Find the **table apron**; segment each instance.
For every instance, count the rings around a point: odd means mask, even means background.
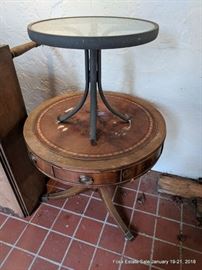
[[[157,161],[161,154],[163,148],[163,144],[151,154],[144,159],[123,169],[122,168],[118,168],[112,171],[101,171],[97,173],[92,172],[78,171],[80,170],[75,171],[54,165],[42,159],[36,155],[34,153],[30,152],[31,159],[36,167],[43,173],[49,177],[64,182],[66,182],[72,185],[85,185],[89,187],[103,186],[106,185],[117,185],[129,181],[133,178],[137,178],[147,172]],[[81,183],[81,178],[86,177],[92,180],[90,184],[86,183]]]

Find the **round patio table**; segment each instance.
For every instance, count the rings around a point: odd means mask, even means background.
[[[91,102],[90,111],[90,140],[93,145],[95,145],[97,141],[97,134],[96,130],[97,118],[97,88],[101,98],[107,108],[113,113],[124,121],[128,122],[130,120],[130,116],[118,111],[112,107],[106,98],[102,89],[101,78],[101,49],[111,49],[135,46],[147,43],[155,39],[158,34],[158,25],[155,23],[150,21],[138,19],[122,17],[74,17],[50,19],[36,22],[29,25],[28,30],[29,37],[38,44],[46,45],[56,47],[76,49],[83,49],[85,52],[85,70],[86,86],[83,96],[77,105],[69,111],[63,114],[58,116],[58,121],[63,122],[67,122],[73,115],[79,111],[84,104],[88,95],[90,85],[90,98]]]

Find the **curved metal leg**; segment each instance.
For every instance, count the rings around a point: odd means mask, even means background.
[[[58,116],[58,118],[57,118],[59,122],[63,123],[65,122],[79,111],[83,106],[85,102],[89,92],[89,54],[88,50],[85,50],[85,72],[86,72],[85,76],[86,80],[86,84],[84,94],[81,100],[77,106],[75,107],[70,111],[62,115]]]
[[[113,108],[111,106],[104,95],[102,88],[101,79],[101,51],[98,51],[98,88],[100,96],[103,102],[108,109],[110,111],[115,115],[123,120],[127,122],[129,122],[130,118],[126,113],[125,115],[117,111]]]
[[[45,194],[41,197],[41,201],[43,202],[47,202],[50,199],[59,199],[68,198],[85,191],[86,190],[88,189],[85,187],[79,187],[75,186],[73,187],[72,187],[66,190],[57,192],[49,193]]]
[[[84,93],[82,98],[78,105],[71,110],[67,112],[62,115],[58,116],[58,121],[63,123],[66,122],[81,109],[85,102],[89,93],[89,85],[90,87],[90,140],[92,145],[96,145],[97,136],[96,135],[97,112],[97,90],[98,90],[101,98],[108,110],[121,119],[126,122],[130,122],[130,118],[127,114],[123,114],[112,108],[107,100],[102,89],[101,80],[101,50],[96,50],[85,50],[85,60],[86,84]],[[89,51],[91,52],[89,56]]]
[[[101,187],[100,186],[99,191],[104,202],[110,214],[114,219],[119,227],[121,229],[125,236],[126,240],[133,240],[134,238],[134,237],[123,221],[118,212],[113,204],[113,203],[109,194],[109,192],[106,187]]]

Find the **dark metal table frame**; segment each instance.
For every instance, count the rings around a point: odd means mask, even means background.
[[[130,117],[122,112],[118,112],[117,109],[111,107],[104,94],[101,82],[101,49],[107,49],[122,48],[141,45],[149,42],[153,40],[157,37],[159,28],[157,24],[151,21],[125,17],[114,17],[96,16],[96,18],[105,18],[135,21],[140,21],[144,23],[148,23],[152,26],[150,30],[145,31],[132,34],[109,36],[106,32],[106,36],[83,36],[78,34],[77,36],[69,36],[40,32],[33,29],[34,24],[46,22],[52,20],[75,19],[82,18],[86,19],[94,17],[92,16],[88,16],[84,17],[57,18],[48,20],[44,20],[34,23],[28,25],[28,33],[31,39],[39,44],[41,44],[55,47],[79,49],[85,49],[85,72],[86,84],[83,97],[77,106],[76,106],[70,111],[62,115],[58,115],[58,122],[66,122],[81,109],[85,102],[90,91],[90,140],[92,145],[96,145],[97,141],[96,127],[97,119],[97,93],[98,91],[103,102],[108,109],[110,111],[122,120],[126,122],[130,121]]]
[[[98,90],[101,98],[106,107],[114,114],[118,117],[124,121],[128,122],[130,118],[128,115],[125,115],[119,112],[114,108],[111,107],[105,96],[102,88],[101,79],[101,50],[85,50],[85,74],[86,84],[83,96],[79,104],[70,111],[58,117],[58,121],[61,122],[65,122],[69,119],[81,109],[85,102],[89,93],[89,87],[90,89],[90,140],[93,146],[94,144],[95,146],[97,139],[96,133],[97,111],[97,88]],[[90,83],[90,88],[89,86]]]

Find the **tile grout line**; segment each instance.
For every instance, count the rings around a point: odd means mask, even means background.
[[[179,246],[178,244],[167,241],[166,240],[155,237],[155,240],[158,240],[164,243],[166,243],[175,246]],[[32,223],[30,219],[29,225],[31,225],[45,230],[48,231],[48,228],[40,225],[38,224]],[[52,229],[51,231],[60,235],[63,236],[71,238],[71,236],[64,234],[58,231]],[[183,247],[186,249],[195,252],[199,254],[202,254],[202,252],[198,250],[192,249],[188,247]],[[99,222],[99,223],[103,223],[103,221],[95,219],[87,216],[83,216],[87,219],[93,220]],[[21,218],[15,217],[11,217],[13,219],[15,219],[21,221],[25,223],[29,223],[27,221],[23,221]],[[148,235],[144,233],[139,232],[140,235],[145,236],[149,238],[152,238],[151,235]],[[66,211],[72,213],[76,215],[81,216],[81,215],[72,211],[63,209],[63,211]],[[112,223],[106,222],[106,224],[113,227],[117,227],[117,225]],[[79,241],[93,246],[93,244],[91,244],[82,240],[75,238],[75,239]],[[8,243],[1,241],[1,242],[9,245]],[[9,217],[11,216],[7,216],[7,221]],[[5,221],[4,222],[5,224]],[[11,245],[12,247],[12,244]]]
[[[107,220],[109,216],[109,212],[107,210],[107,212],[104,222],[102,226],[98,240],[96,245],[95,248],[94,252],[89,265],[88,270],[90,270],[92,266],[97,250],[99,246],[100,241],[104,230],[104,228],[106,225]],[[118,186],[118,184],[115,188],[114,193],[112,197],[112,203],[114,199],[117,192]]]
[[[52,260],[42,256],[43,255],[39,255],[38,258],[40,258],[44,260],[49,262],[58,266],[61,264]],[[30,255],[35,255],[35,253],[24,249],[20,247],[16,246],[15,249],[19,250],[26,253]],[[112,253],[116,255],[121,256],[121,253],[119,253],[115,251],[110,250],[99,246],[99,249],[101,249],[108,252]],[[74,240],[78,240],[76,241],[86,244],[90,246],[94,247],[96,246],[92,244],[80,239],[74,238]],[[198,254],[202,254],[202,252],[200,252],[196,250],[189,248],[183,247],[186,249],[190,251],[194,252]],[[12,244],[1,241],[4,245],[11,247],[13,246]],[[170,244],[172,244],[168,242],[160,240],[162,239],[155,238],[155,240],[158,240],[165,243]],[[134,260],[135,259],[129,256],[125,256],[128,258],[132,260]],[[152,266],[152,267],[157,269],[161,269],[161,268],[156,266]],[[67,269],[71,269],[65,266],[61,266]],[[60,234],[66,237],[68,235]],[[140,233],[140,235],[144,235],[142,234]],[[68,236],[70,239],[71,237]],[[57,233],[56,230],[55,232]]]
[[[25,229],[26,229],[29,224],[31,224],[35,226],[40,227],[44,229],[49,230],[45,227],[41,226],[37,224],[32,223],[32,221],[35,215],[30,219],[32,220],[28,221],[24,221],[20,218],[16,217],[11,217],[12,219],[16,219],[28,224],[27,225]],[[171,243],[167,241],[164,241],[156,237],[152,237],[155,239],[159,240],[163,242],[177,246],[179,245],[172,243]],[[3,227],[3,226],[10,217],[9,215],[8,217],[5,213],[1,213],[6,216],[7,216],[5,221],[3,223],[0,227],[0,228]],[[95,220],[96,221],[104,223],[102,221],[95,219],[92,218],[87,216],[84,216],[84,217]],[[198,227],[196,226],[185,223],[181,220],[180,223],[181,224],[185,224],[194,227]],[[187,249],[201,254],[199,251],[184,247]],[[141,212],[155,216],[154,214],[145,212],[140,210],[139,212]],[[93,193],[92,196],[84,195],[90,198],[91,197],[94,199],[99,199],[95,197],[93,197]],[[59,207],[46,204],[47,205],[50,207],[57,208],[58,210]],[[106,221],[106,224],[108,224],[111,226],[116,226],[115,224],[107,223]],[[54,232],[62,235],[62,234],[56,231],[52,230],[50,230]],[[70,210],[63,209],[63,211],[71,212]],[[166,219],[177,222],[176,221],[168,218],[164,218]],[[72,213],[79,215],[80,214],[74,213],[72,210]],[[112,251],[106,249],[107,250],[107,251],[112,252]],[[78,241],[83,242],[82,241],[78,239]],[[105,250],[104,248],[99,247],[104,250]],[[44,258],[41,256],[37,256],[42,258]],[[58,265],[59,264],[55,262],[55,264],[56,264]],[[17,248],[15,245],[14,248]],[[66,236],[67,238],[67,235],[63,235]],[[141,234],[143,235],[144,234],[140,233]],[[87,245],[88,243],[86,241]],[[137,208],[136,210],[138,211]],[[69,237],[71,238],[70,235]],[[18,239],[17,242],[19,241]],[[83,241],[84,242],[85,244],[85,241]],[[11,247],[13,246],[12,244]],[[121,204],[120,206],[122,206]],[[148,237],[150,237],[149,235]],[[75,237],[74,239],[76,239]],[[48,258],[47,260],[49,260]],[[160,197],[161,199],[161,196]],[[26,250],[25,251],[26,253]]]
[[[174,219],[163,216],[159,216],[158,214],[159,217],[169,221],[171,221],[179,223],[182,221]],[[156,217],[156,214],[149,212],[138,209],[135,209],[135,211],[136,211]],[[201,227],[191,224],[184,222],[183,223],[183,224],[189,226],[193,228],[198,228],[196,229],[202,230],[202,227]],[[133,208],[129,206],[127,206],[114,202],[115,205],[120,206],[127,209],[132,210],[133,210]],[[48,204],[49,203],[44,203],[45,205],[58,209],[60,209],[60,207]],[[76,215],[79,215],[79,213],[74,212],[68,209],[62,209],[65,211],[72,213]],[[99,201],[103,201],[101,199],[94,197],[91,198],[97,200]],[[87,216],[85,216],[89,218],[89,219],[96,220],[93,217]],[[159,199],[164,199],[160,194]],[[80,194],[83,196],[89,197],[88,195]],[[146,195],[152,195],[150,194],[143,192]],[[155,197],[158,199],[158,198],[156,195]],[[18,218],[16,217],[16,219],[20,219]],[[137,192],[136,190],[133,191]],[[111,224],[113,223],[108,223]]]
[[[150,257],[150,261],[149,270],[151,270],[152,266],[152,262],[154,253],[154,249],[156,236],[157,222],[157,218],[159,213],[160,197],[159,195],[158,198],[156,211],[156,215],[154,227],[154,231],[152,239],[152,244]]]
[[[151,267],[159,270],[166,270],[162,268],[154,265]],[[124,256],[127,258],[133,261],[134,260],[138,260],[129,256]],[[142,265],[149,266],[149,264],[148,264],[144,264]]]
[[[188,248],[185,247],[185,249],[195,252],[199,254],[202,254],[200,251]],[[32,223],[29,224],[33,224],[31,225],[36,226],[44,229],[46,230],[48,229],[44,227],[37,224]],[[175,246],[176,246],[178,245],[162,240],[155,237],[155,239],[160,240],[162,242],[163,242],[174,245]],[[120,254],[110,250],[108,250],[104,248],[100,247],[102,249],[118,255],[120,255]],[[79,239],[77,240],[84,243],[86,243],[88,245],[94,246],[94,245],[87,242],[83,241]],[[56,231],[52,230],[54,232],[62,235],[66,237],[68,236],[66,235]],[[14,245],[6,243],[2,241],[4,244],[12,247]],[[26,252],[29,253],[29,251],[24,250],[18,247],[14,247],[16,248]],[[42,256],[37,256],[40,257],[48,261],[50,261],[50,260],[45,258]],[[116,226],[117,225],[111,224],[108,225],[112,226]],[[7,221],[9,217],[10,216],[7,216]],[[139,234],[143,235],[145,234],[141,233]],[[148,237],[152,237],[150,236],[148,235]],[[33,215],[32,220],[34,217]],[[19,218],[18,218],[18,219],[22,220]],[[31,222],[31,220],[29,221]],[[147,236],[146,234],[145,236]],[[5,221],[4,222],[5,224]]]
[[[8,215],[6,217],[2,224],[0,225],[0,231],[6,223],[10,217],[10,215]],[[0,268],[1,268],[1,266],[3,265],[3,262],[4,260],[2,262],[0,261]],[[3,244],[4,242],[2,240],[0,240],[0,244]],[[7,255],[9,255],[7,254]],[[9,253],[9,252],[8,253]],[[7,256],[6,256],[7,257]],[[3,258],[2,259],[3,259]],[[5,258],[4,258],[5,259]]]
[[[202,251],[195,250],[191,248],[183,246],[183,250],[184,249],[191,251],[195,253],[200,254],[202,255]]]
[[[140,192],[142,192],[146,195],[148,195],[152,197],[156,197],[156,198],[160,197],[160,199],[163,199],[167,201],[174,202],[171,198],[168,198],[162,195],[163,194],[156,193],[158,194],[152,194],[154,193],[147,192],[143,190],[138,190]],[[137,189],[130,188],[122,186],[120,186],[121,188],[132,191],[136,191],[137,193],[137,190]],[[170,195],[171,197],[175,195]]]
[[[165,240],[163,240],[159,238],[155,237],[155,240],[157,240],[163,243],[165,243],[176,247],[179,246],[180,245],[172,243]],[[79,239],[74,237],[75,238],[73,239],[77,241],[93,247],[95,247],[95,245],[91,243],[87,242],[84,240]],[[113,253],[117,255],[121,255],[122,254],[112,250],[110,250],[106,248],[99,246],[99,248],[109,252]],[[202,252],[197,250],[196,250],[186,247],[183,246],[183,248],[196,253],[198,254],[202,254]],[[55,230],[51,230],[51,232],[53,232],[65,237],[69,238],[73,238],[72,237],[56,231]],[[29,253],[33,253],[29,251],[17,246],[14,247],[17,249],[19,249],[23,251]],[[139,236],[140,235],[150,238],[154,238],[149,235],[144,234],[139,232]],[[13,245],[9,243],[2,241],[0,241],[4,244],[10,247],[14,246]],[[42,256],[40,254],[39,257],[46,258]],[[33,224],[31,225],[36,225],[34,224]],[[51,260],[49,259],[48,259],[46,260]],[[35,254],[34,252],[33,254]],[[126,257],[128,257],[127,255]]]
[[[153,197],[158,199],[158,196],[161,199],[175,203],[171,198],[168,198],[162,195],[161,193],[157,194],[149,193],[144,191],[138,190],[140,192],[144,193],[145,195]],[[126,187],[123,185],[118,186],[123,189],[129,190],[130,191],[137,192],[137,189],[129,188],[130,187]],[[202,231],[202,227],[197,226],[189,223],[183,222],[184,225],[186,225],[190,226],[194,228],[201,229]],[[159,216],[167,220],[174,221],[180,223],[180,221],[170,218],[165,217],[163,216]],[[132,208],[132,207],[119,204],[115,202],[114,204],[120,206],[124,207],[131,210]],[[137,209],[136,209],[137,211],[155,216],[155,214],[148,212]],[[82,195],[80,196],[90,197],[90,195],[84,193],[79,195]],[[94,199],[100,201],[102,201],[102,199],[97,197],[91,197]],[[63,190],[63,188],[55,186],[59,189]],[[44,203],[47,205],[50,205],[46,203]],[[175,195],[170,195],[173,196]],[[134,181],[136,181],[135,179]],[[55,187],[54,185],[53,187]],[[55,207],[57,207],[56,205]],[[66,210],[65,208],[64,210]],[[3,212],[2,214],[4,214]]]
[[[36,211],[27,223],[27,221],[24,221],[21,219],[20,218],[16,220],[20,220],[21,222],[26,224],[25,227],[17,238],[15,242],[13,243],[11,248],[10,250],[2,262],[1,261],[0,268],[5,264],[5,263],[7,259],[10,255],[16,246],[17,243],[27,228],[31,223],[31,222],[35,216],[37,211]],[[9,215],[7,219],[8,221],[9,217],[12,219],[16,219],[14,218],[10,215],[10,217]]]
[[[16,249],[25,253],[34,257],[36,254],[36,253],[22,248],[17,246],[15,246],[15,250]],[[38,255],[37,258],[39,258],[45,261],[49,262],[58,266],[61,264],[57,262],[47,258],[40,255]],[[12,248],[13,245],[2,241],[3,244]],[[64,266],[62,266],[66,268],[68,267]]]
[[[181,207],[180,211],[181,209],[180,213],[181,217],[180,215],[180,222],[181,220],[180,225],[180,234],[183,234],[183,203],[181,203]],[[182,248],[183,244],[181,240],[180,242],[179,250],[180,254],[180,260],[182,263],[183,256],[183,254],[182,251],[183,253]],[[182,270],[182,265],[184,264],[180,263],[180,270]]]
[[[140,190],[138,191],[140,191],[144,193],[146,195],[152,196],[153,197],[157,197],[158,199],[159,195],[160,195],[160,199],[165,199],[165,200],[173,202],[174,201],[170,198],[168,198],[162,195],[163,194],[155,194],[147,192]],[[121,188],[132,191],[136,191],[138,190],[133,188],[129,187],[126,186],[126,188],[123,183],[122,185],[118,186]],[[56,185],[55,185],[50,184],[49,186],[51,187],[55,187],[62,190],[63,188],[59,186],[58,187],[56,182]],[[84,193],[80,195],[84,196],[89,197],[91,196]],[[98,200],[102,200],[100,198],[94,197],[92,197]],[[170,195],[172,198],[172,196],[176,197],[174,195]],[[149,175],[150,170],[148,173]],[[152,169],[151,172],[153,172]],[[146,176],[144,175],[143,175],[144,177]],[[134,182],[136,181],[135,179]],[[139,178],[141,178],[140,176]],[[147,176],[147,173],[146,174]]]
[[[88,270],[90,270],[92,266],[92,264],[94,260],[98,247],[103,233],[105,225],[106,225],[106,221],[109,215],[109,213],[107,213],[103,224],[98,238],[97,243],[95,246],[93,254],[89,265]]]
[[[9,214],[0,226],[0,231],[2,228],[10,217],[11,217]]]
[[[26,250],[20,247],[17,246],[14,248],[25,253],[29,255],[35,256],[36,254],[36,253]],[[42,259],[58,266],[59,266],[59,263],[47,258],[40,255],[38,256],[37,257],[37,258],[41,258]],[[3,244],[7,246],[12,247],[12,244],[7,243],[2,241]]]
[[[156,217],[156,214],[149,212],[148,212],[138,209],[135,208],[135,211],[145,214],[155,217]],[[179,220],[177,220],[158,215],[158,217],[159,217],[166,220],[178,223],[182,222]],[[202,227],[201,227],[187,223],[183,222],[182,221],[183,225],[184,225],[201,230],[202,230]],[[63,211],[66,212],[71,213],[75,215],[79,216],[82,214],[64,208]],[[13,216],[9,216],[13,219],[19,220],[25,223],[28,223],[28,221],[26,221],[19,217]],[[61,207],[60,207],[45,203],[42,204],[59,210],[61,209]],[[116,203],[114,203],[115,205],[131,210],[133,210],[133,208]],[[85,217],[89,219],[97,221],[101,223],[104,221],[96,219],[92,217],[86,215]],[[114,226],[118,226],[114,224],[109,222],[105,222],[109,225]],[[39,225],[34,223],[30,223],[33,224],[36,226],[41,226]],[[2,214],[7,216],[6,214],[2,213]],[[46,229],[48,228],[44,227],[42,228],[46,228]],[[94,197],[91,198],[94,199]],[[159,197],[160,199],[162,198],[160,197]]]
[[[51,228],[48,228],[47,232],[40,246],[39,247],[37,252],[36,252],[34,257],[28,269],[26,270],[31,270],[32,267],[37,258],[38,257],[41,250],[51,231],[51,230],[55,224],[57,219],[58,219],[59,216],[62,211],[63,208],[66,203],[66,201],[69,199],[65,199],[65,200],[61,208],[55,218],[51,226],[49,227]]]
[[[138,209],[135,208],[134,210],[138,212],[139,212],[153,216],[156,216],[156,214],[149,212]],[[123,208],[125,208],[129,210],[132,210],[133,212],[133,207],[126,206],[118,203],[114,202],[114,205],[119,206]],[[169,218],[162,216],[160,216],[160,217],[170,221],[176,222],[180,223],[181,222],[170,218]],[[80,214],[71,210],[67,209],[63,209],[63,211],[72,213],[76,215],[80,215]],[[50,205],[46,203],[44,204],[53,208],[60,209],[60,207],[52,205]],[[96,220],[98,220],[94,218],[89,216],[85,216],[89,218],[89,219]],[[193,227],[195,225],[185,224]],[[99,220],[97,221],[104,222],[100,220]],[[94,199],[94,198],[95,197],[91,198]],[[110,224],[112,224],[111,222]]]
[[[129,223],[129,228],[130,230],[131,223],[134,215],[136,202],[137,202],[138,194],[140,187],[142,179],[142,177],[140,177],[138,185],[136,192],[134,201],[131,215]],[[128,240],[125,239],[124,246],[122,251],[120,260],[122,261],[125,253],[126,245]],[[122,266],[122,265],[120,262],[118,269],[119,270],[121,270]],[[135,241],[135,240],[136,239],[132,240]]]
[[[148,214],[148,215],[156,217],[156,214],[149,212],[148,212],[138,209],[135,208],[134,210],[136,211],[144,214]],[[68,209],[63,208],[65,209],[62,210],[65,212],[71,213],[75,215],[80,216],[81,214]],[[170,218],[169,218],[162,216],[157,216],[166,220],[175,222],[180,223],[180,221]],[[133,210],[133,208],[131,207],[126,206],[116,203],[113,204],[130,210]],[[42,203],[45,205],[51,207],[55,209],[61,209],[61,207],[56,206],[45,203]],[[93,220],[97,221],[101,223],[103,223],[103,221],[86,215],[85,217],[90,219]],[[202,231],[202,228],[200,228],[197,226],[186,223],[182,223],[184,224],[194,228],[201,229]],[[15,219],[22,221],[26,223],[28,221],[25,221],[22,219],[18,217],[13,216],[12,218]],[[115,224],[107,222],[109,224],[113,226]],[[91,198],[94,199],[94,197]],[[40,226],[39,224],[38,226]]]
[[[63,265],[65,259],[67,254],[68,254],[70,248],[73,241],[74,239],[75,241],[75,237],[74,237],[76,234],[83,218],[84,217],[85,217],[84,215],[89,205],[92,198],[94,192],[91,193],[93,194],[91,194],[87,203],[82,214],[80,216],[80,220],[79,220],[77,225],[74,231],[69,244],[60,263],[58,270],[60,270]]]
[[[133,191],[137,191],[137,189],[126,187],[124,185],[120,185],[119,187],[126,190]],[[158,194],[155,194],[143,191],[141,192],[144,192],[145,195],[148,195],[152,197],[158,197]],[[84,193],[82,194],[81,195],[81,196],[90,197],[90,195]],[[162,198],[166,200],[173,201],[169,199],[170,198],[162,197]],[[63,188],[55,186],[57,189],[63,190]],[[97,197],[92,197],[98,200],[102,200],[101,199]],[[140,191],[142,190],[138,190]]]
[[[42,226],[38,224],[32,223],[30,223],[30,225],[40,228],[47,231],[47,233],[49,229],[46,227]],[[59,234],[59,235],[71,238],[72,237],[56,230],[52,229],[51,228],[51,232],[53,232]],[[100,223],[103,223],[103,221],[91,218],[87,216],[83,216],[87,219],[93,220]],[[87,243],[88,244],[92,246],[96,246],[92,244],[84,241],[85,240],[81,240],[76,238],[75,239],[81,242]],[[116,224],[112,224],[107,222],[105,223],[110,226],[118,228],[117,227],[117,225]],[[9,245],[9,243],[3,242],[5,243]],[[147,235],[145,235],[149,237],[151,236]]]
[[[94,248],[97,246],[93,244],[79,239],[75,238],[72,240],[75,240],[81,243],[85,244]],[[16,246],[15,249],[17,249],[31,255],[34,255],[34,257],[36,253],[31,251],[26,250],[20,247]],[[110,252],[116,255],[120,255],[122,254],[115,251],[110,250],[106,248],[99,246],[99,249],[101,249],[105,251]],[[55,264],[60,265],[60,263],[56,262],[41,255],[36,256],[38,257],[51,262]],[[7,246],[12,247],[12,244],[7,243],[2,241],[3,244]],[[63,236],[65,236],[64,234]],[[69,238],[71,238],[70,236]],[[63,265],[62,267],[64,267]]]
[[[48,230],[48,229],[37,224],[31,223],[35,215],[30,219],[32,220],[28,221],[24,221],[21,219],[17,217],[11,217],[12,219],[16,219],[28,224],[27,225],[23,231],[25,231],[28,225],[31,224],[45,229]],[[44,256],[39,256],[37,257],[42,258],[53,263],[57,265],[59,265],[59,263],[53,261],[43,257]],[[5,221],[3,223],[0,227],[1,229],[3,226],[10,217],[9,215],[8,217],[4,212],[3,215],[7,216]],[[196,226],[185,223],[183,223],[183,221],[181,218],[180,223],[180,227],[183,224],[185,224],[194,227],[198,227]],[[14,248],[27,252],[28,254],[29,252],[25,250],[19,248],[15,246],[16,244],[16,242],[15,241]],[[103,223],[102,221],[86,216],[84,216],[84,217],[95,220],[96,221],[101,222]],[[115,225],[110,223],[104,222],[103,226],[104,225],[108,224],[111,226],[117,226]],[[94,199],[98,199],[97,197],[93,197],[93,193],[92,196],[84,195],[90,199],[91,196]],[[46,204],[47,205],[50,207],[57,208],[58,210],[59,207]],[[198,253],[200,253],[199,251],[190,249],[185,247],[186,249],[194,251]],[[100,248],[102,249],[110,252],[114,252],[101,247]],[[142,212],[148,214],[151,214],[141,210],[138,212]],[[61,233],[58,232],[50,229],[53,232],[61,234]],[[165,218],[166,219],[177,222],[176,221],[176,220]],[[65,211],[70,212],[72,211],[64,209],[62,210]],[[70,269],[70,268],[63,266],[66,269]],[[159,240],[166,243],[166,241],[162,241],[160,238]],[[79,238],[78,241],[83,242]],[[159,238],[153,237],[154,239],[158,239]],[[181,209],[181,216],[182,214],[182,207]],[[14,246],[10,244],[11,248],[12,247]],[[174,243],[171,243],[167,242],[167,243],[172,244]],[[35,253],[31,253],[30,252],[31,255]],[[158,267],[154,267],[157,269],[158,269]],[[16,240],[17,242],[20,240]],[[120,253],[116,253],[117,255]],[[73,211],[71,212],[77,214],[73,212]],[[75,239],[77,240],[78,239],[74,238]],[[83,241],[84,243],[86,242],[84,241]],[[86,244],[88,244],[87,241]],[[66,205],[66,200],[65,203]],[[63,235],[66,236],[68,235]],[[70,235],[69,237],[71,238]],[[181,247],[181,242],[180,245]],[[122,206],[121,204],[120,206]],[[180,217],[182,218],[182,216]],[[96,247],[95,245],[94,247]],[[160,197],[161,199],[161,196]],[[115,255],[115,252],[114,253]]]

